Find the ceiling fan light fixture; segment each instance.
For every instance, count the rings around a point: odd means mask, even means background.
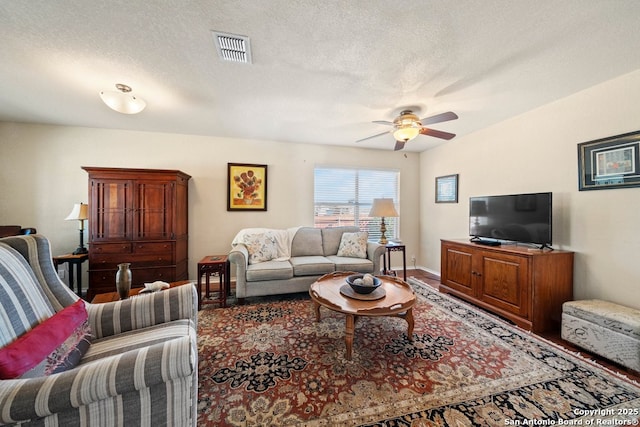
[[[396,129],[393,133],[394,138],[398,141],[402,141],[407,142],[413,139],[419,135],[420,131],[419,127],[414,127],[412,124],[408,126],[402,126]]]
[[[131,94],[132,88],[123,84],[115,84],[117,91],[101,91],[100,96],[103,102],[110,108],[118,112],[125,114],[136,114],[141,112],[146,106],[146,102],[143,100]]]

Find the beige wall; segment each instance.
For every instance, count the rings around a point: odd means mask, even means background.
[[[502,194],[521,192],[552,191],[554,196],[554,247],[576,251],[574,294],[576,298],[602,298],[640,308],[640,241],[639,235],[640,188],[578,192],[577,187],[577,143],[637,130],[640,113],[640,74],[640,70],[473,134],[458,138],[421,154],[404,153],[264,141],[238,140],[197,136],[71,127],[0,123],[0,225],[13,223],[34,227],[51,239],[54,253],[69,252],[78,245],[76,223],[64,221],[74,202],[87,201],[87,176],[80,166],[134,167],[179,169],[190,174],[190,275],[195,278],[195,264],[203,255],[228,252],[231,239],[240,228],[253,226],[282,227],[313,224],[313,168],[316,164],[396,168],[401,170],[401,237],[407,245],[407,258],[417,254],[417,264],[435,272],[440,272],[439,238],[467,238],[468,197],[475,195]],[[269,210],[265,212],[226,212],[226,162],[269,164]],[[453,173],[460,174],[459,204],[434,204],[434,177]],[[399,265],[399,254],[394,254],[393,265]]]
[[[577,143],[640,130],[640,70],[594,87],[497,125],[460,138],[421,154],[421,264],[433,271],[440,271],[440,238],[468,238],[468,200],[470,196],[545,191],[553,191],[553,247],[575,251],[574,298],[601,298],[640,308],[640,188],[587,191],[578,192]],[[434,181],[436,176],[459,173],[459,204],[434,204]]]
[[[401,173],[401,237],[407,246],[408,257],[419,252],[419,206],[418,202],[419,155],[415,153],[394,153],[379,150],[217,138],[197,136],[72,127],[0,123],[0,224],[17,224],[35,227],[52,241],[54,255],[72,251],[78,244],[77,221],[64,221],[74,203],[87,202],[87,174],[80,166],[126,167],[179,169],[192,176],[189,187],[190,277],[195,278],[197,262],[205,255],[227,253],[237,231],[245,227],[262,227],[285,228],[300,225],[313,225],[313,171],[315,165],[360,166],[399,169]],[[226,212],[227,162],[268,164],[268,212]],[[400,265],[401,260],[396,252],[392,264]]]

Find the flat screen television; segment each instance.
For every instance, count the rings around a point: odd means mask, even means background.
[[[541,248],[550,247],[552,243],[552,192],[537,193],[485,196],[470,197],[469,208],[469,233],[473,241],[488,244],[498,244],[502,241],[507,241],[536,244],[541,244]]]

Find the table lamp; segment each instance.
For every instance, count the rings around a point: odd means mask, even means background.
[[[386,232],[385,217],[397,217],[399,216],[394,206],[393,199],[389,198],[378,198],[373,200],[372,208],[369,214],[370,217],[381,217],[381,227],[380,225],[381,236],[379,242],[380,244],[385,245],[389,242],[388,241],[385,235]]]
[[[84,220],[88,219],[88,204],[78,203],[80,204],[75,204],[71,212],[64,220],[79,220],[79,226],[80,242],[78,248],[72,253],[75,255],[88,253],[87,249],[84,245],[83,239],[84,227]]]

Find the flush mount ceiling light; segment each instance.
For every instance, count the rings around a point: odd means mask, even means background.
[[[394,121],[396,129],[393,134],[396,141],[400,141],[407,142],[413,139],[419,135],[422,125],[418,116],[414,114],[409,110],[404,110]]]
[[[115,86],[118,91],[100,91],[100,97],[107,106],[116,111],[125,114],[136,114],[142,111],[146,106],[145,101],[131,94],[131,87],[123,84],[116,84]]]
[[[415,138],[420,132],[419,128],[412,125],[403,125],[397,129],[392,133],[396,141],[400,141],[407,142]]]

